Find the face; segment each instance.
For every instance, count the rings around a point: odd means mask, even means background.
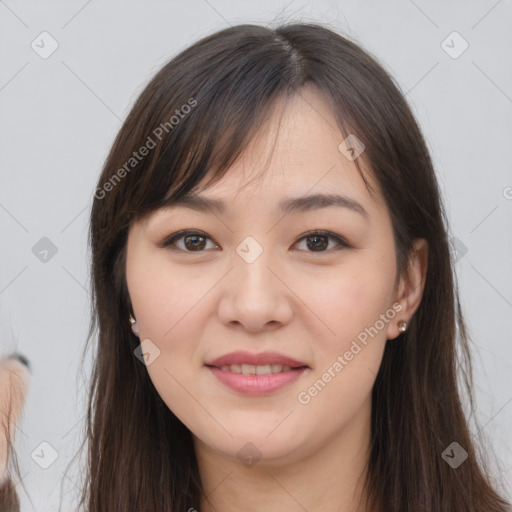
[[[227,457],[240,458],[246,449],[269,463],[291,462],[319,450],[362,416],[367,425],[371,391],[382,357],[386,339],[396,337],[401,305],[397,302],[395,250],[390,216],[376,183],[370,180],[379,197],[371,197],[354,163],[338,147],[343,139],[327,102],[315,89],[305,89],[288,104],[282,117],[275,115],[218,184],[194,192],[203,198],[223,201],[224,210],[201,211],[184,205],[159,210],[131,226],[128,239],[126,273],[128,288],[144,351],[148,353],[147,370],[156,389],[169,408],[190,429],[196,442]],[[335,204],[304,201],[309,195],[335,194],[346,199]],[[284,212],[280,204],[295,197],[303,200]],[[268,358],[253,358],[265,352],[272,352]],[[239,360],[231,353],[244,352]]]

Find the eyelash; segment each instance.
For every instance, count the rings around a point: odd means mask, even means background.
[[[212,240],[212,239],[203,232],[191,230],[181,230],[167,237],[156,245],[160,248],[170,248],[175,242],[188,236],[198,236]],[[314,230],[309,232],[308,232],[301,236],[294,245],[303,240],[311,237],[318,236],[330,238],[334,240],[338,243],[338,247],[333,250],[338,250],[342,248],[350,248],[351,246],[341,237],[329,231],[323,230]],[[192,251],[185,249],[181,249],[174,247],[173,250],[191,253],[196,253],[205,252],[206,249],[196,251]],[[332,250],[314,251],[304,251],[313,254],[317,253],[319,254],[331,252]]]

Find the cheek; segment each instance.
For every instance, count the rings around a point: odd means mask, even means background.
[[[199,279],[199,273],[192,273],[186,270],[175,268],[171,265],[163,253],[157,254],[142,251],[138,254],[133,254],[133,258],[128,258],[126,273],[128,289],[141,334],[144,337],[171,341],[175,336],[175,331],[184,325],[191,325],[191,318],[194,314],[194,307],[206,293],[205,279]]]
[[[315,371],[311,378],[303,387],[297,399],[310,418],[324,418],[325,424],[323,428],[332,428],[333,422],[342,425],[349,421],[357,412],[370,393],[380,366],[385,345],[387,328],[395,313],[390,304],[394,274],[382,273],[362,257],[358,263],[339,272],[329,280],[325,281],[322,290],[318,281],[307,295],[316,299],[311,307],[328,327],[330,334],[326,336],[324,327],[315,337],[316,358]],[[326,411],[339,410],[338,418],[325,417]]]
[[[204,308],[208,304],[205,297],[215,281],[214,277],[206,279],[200,277],[201,272],[194,272],[171,265],[163,251],[159,254],[141,250],[127,260],[127,283],[134,311],[139,325],[141,341],[150,340],[159,356],[147,367],[150,376],[162,397],[169,405],[180,398],[179,382],[188,389],[194,388],[189,380],[202,366],[198,352],[198,345],[206,316]]]
[[[201,407],[192,407],[190,391],[196,388],[195,380],[201,368],[197,353],[199,335],[202,328],[201,315],[205,314],[201,299],[212,285],[204,279],[200,280],[197,273],[182,272],[170,265],[165,256],[153,255],[149,253],[136,259],[128,259],[127,272],[127,283],[134,311],[139,323],[141,341],[151,340],[151,347],[158,354],[147,367],[148,374],[158,394],[167,406],[188,427],[209,421],[203,416]]]
[[[308,279],[307,290],[303,292],[309,300],[304,301],[316,314],[328,328],[331,335],[323,338],[337,348],[341,348],[366,329],[374,325],[379,319],[381,314],[385,314],[391,306],[394,279],[393,266],[394,262],[384,262],[384,258],[376,258],[370,254],[352,259],[345,267],[334,270],[331,274],[320,279]]]

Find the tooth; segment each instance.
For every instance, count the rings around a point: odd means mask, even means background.
[[[243,364],[241,366],[241,372],[246,375],[255,375],[256,373],[256,367],[255,365]]]
[[[293,369],[288,366],[277,364],[258,365],[244,364],[241,365],[235,364],[231,365],[224,365],[220,367],[221,370],[226,371],[230,371],[234,373],[249,375],[265,375],[278,373],[291,371]]]
[[[271,369],[271,365],[260,365],[256,367],[256,374],[259,375],[264,375],[271,374],[272,370]]]

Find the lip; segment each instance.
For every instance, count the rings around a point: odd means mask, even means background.
[[[288,356],[275,352],[266,351],[256,354],[243,351],[236,351],[217,358],[204,364],[209,367],[220,367],[225,366],[246,364],[253,365],[266,365],[277,364],[294,368],[309,367],[306,363],[294,359]]]
[[[233,390],[244,394],[253,395],[265,395],[279,390],[289,385],[295,381],[306,371],[310,369],[308,365],[295,359],[280,353],[267,351],[255,354],[243,351],[236,351],[217,358],[205,364],[209,371],[223,384]],[[243,364],[254,365],[276,365],[289,366],[291,370],[273,374],[257,375],[247,375],[224,370],[221,369],[222,366],[241,365]]]
[[[289,385],[298,379],[308,368],[305,367],[292,369],[292,370],[279,373],[262,375],[247,375],[223,370],[214,366],[207,366],[208,369],[221,383],[235,391],[245,394],[252,395],[265,395],[279,390]]]

